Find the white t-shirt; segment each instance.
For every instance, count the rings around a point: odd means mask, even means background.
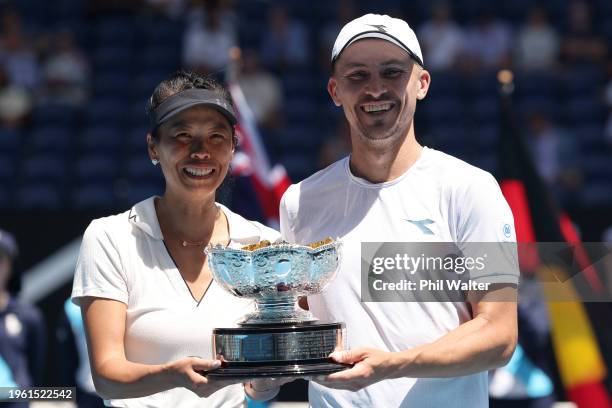
[[[213,281],[198,306],[164,244],[154,205],[154,196],[139,203],[126,212],[92,221],[84,235],[77,264],[72,294],[73,301],[78,304],[82,297],[89,296],[119,300],[127,305],[125,344],[126,357],[129,361],[146,364],[161,364],[191,356],[198,356],[205,359],[212,359],[211,337],[213,328],[232,327],[239,318],[253,309],[253,304],[250,300],[238,298],[228,293]],[[242,385],[237,384],[221,389],[204,400],[186,388],[177,388],[140,398],[104,401],[110,407],[245,407],[245,396]],[[279,238],[279,233],[256,222],[249,221],[218,204],[226,216],[229,223],[230,245],[238,247],[258,242],[263,239],[273,242]]]
[[[351,175],[348,156],[287,190],[281,204],[280,218],[282,238],[290,242],[309,243],[331,236],[339,238],[343,243],[341,263],[337,276],[322,294],[308,297],[308,303],[315,316],[323,320],[346,322],[348,348],[369,347],[390,351],[399,351],[432,342],[472,318],[466,303],[458,302],[360,302],[361,280],[360,242],[515,242],[515,234],[512,214],[495,180],[490,174],[453,157],[432,149],[424,148],[421,157],[400,177],[389,182],[373,184]],[[488,405],[487,374],[483,372],[462,377],[425,379],[403,378],[382,381],[357,392],[333,390],[312,382],[309,388],[309,400],[312,407],[462,407],[484,407]],[[495,282],[518,283],[518,268],[515,274],[497,276]],[[407,220],[431,220],[424,229]]]

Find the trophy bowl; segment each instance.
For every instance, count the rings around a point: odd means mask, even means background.
[[[222,367],[207,373],[211,377],[234,378],[246,378],[315,375],[326,374],[342,370],[348,366],[331,361],[328,356],[332,351],[344,349],[346,336],[344,323],[331,322],[320,322],[308,311],[296,307],[298,297],[320,293],[336,275],[340,260],[341,242],[329,239],[307,246],[283,242],[261,247],[237,249],[220,246],[210,247],[205,250],[214,280],[227,291],[237,297],[253,299],[256,305],[255,311],[244,316],[238,323],[238,327],[226,328],[214,328],[213,333],[213,355],[222,360]]]
[[[285,243],[274,244],[253,250],[238,249],[216,246],[205,250],[213,277],[218,284],[234,296],[253,299],[256,303],[256,311],[245,316],[240,324],[304,323],[317,320],[310,312],[295,308],[298,297],[320,293],[336,275],[340,259],[341,241],[331,241],[315,248],[308,246]]]

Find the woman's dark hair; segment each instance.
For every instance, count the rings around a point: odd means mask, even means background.
[[[174,73],[169,77],[158,84],[148,102],[146,108],[147,115],[150,115],[154,109],[158,107],[165,99],[177,93],[194,88],[210,90],[216,93],[233,107],[233,102],[229,93],[222,85],[213,78],[209,76],[203,76],[194,72],[181,70]],[[158,140],[159,137],[158,128],[151,133],[154,140]],[[232,137],[233,146],[237,146],[238,141],[234,131]]]

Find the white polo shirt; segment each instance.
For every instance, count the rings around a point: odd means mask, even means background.
[[[494,178],[488,173],[453,157],[432,149],[424,148],[420,158],[404,174],[392,181],[374,184],[353,175],[350,170],[348,156],[287,190],[281,203],[280,220],[283,239],[302,244],[317,241],[329,236],[338,237],[343,243],[341,262],[337,276],[323,293],[307,297],[310,309],[316,317],[326,321],[346,323],[348,348],[369,347],[390,351],[400,351],[432,342],[472,318],[466,303],[460,302],[361,302],[361,242],[515,242],[513,216]],[[334,390],[310,381],[309,400],[312,407],[409,407],[480,408],[488,405],[487,374],[483,372],[467,376],[451,378],[402,378],[382,381],[357,392]],[[518,283],[518,267],[510,273],[495,276],[495,282]]]
[[[239,318],[253,309],[253,302],[230,295],[213,281],[199,305],[192,296],[187,286],[164,244],[154,205],[154,196],[139,203],[127,212],[94,220],[85,231],[77,264],[72,293],[73,300],[77,305],[82,297],[90,296],[117,300],[127,305],[125,344],[126,357],[129,361],[146,364],[161,364],[191,356],[198,356],[205,359],[212,359],[211,339],[213,327],[232,327]],[[236,384],[220,390],[207,398],[201,398],[185,388],[177,388],[140,398],[105,401],[106,405],[120,407],[239,407],[245,406],[245,396],[242,385]],[[279,233],[259,223],[246,220],[218,203],[229,223],[230,245],[236,247],[256,243],[264,239],[274,242],[279,239]]]

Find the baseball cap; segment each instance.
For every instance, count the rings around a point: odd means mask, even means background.
[[[423,61],[422,52],[415,33],[405,21],[385,15],[373,14],[366,14],[347,23],[341,30],[337,37],[332,50],[332,63],[336,62],[340,55],[349,45],[358,40],[366,38],[378,38],[392,42],[407,52],[419,65],[424,66]]]
[[[13,235],[6,231],[0,229],[0,254],[5,253],[11,258],[15,258],[18,253],[18,249],[16,241],[13,236]]]

